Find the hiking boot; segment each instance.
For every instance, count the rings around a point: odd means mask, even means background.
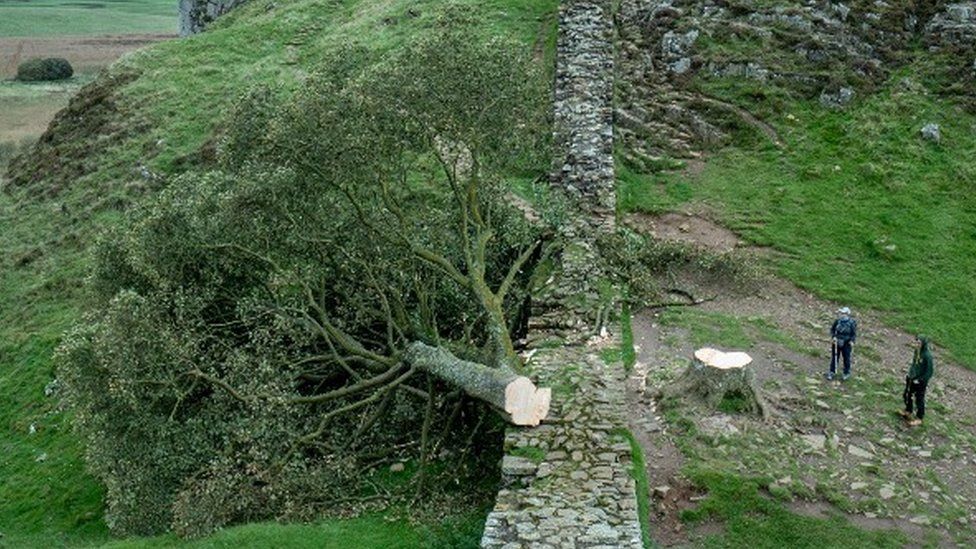
[[[907,424],[907,425],[913,427],[922,425],[922,420],[918,418],[910,420]]]
[[[834,374],[829,372],[825,374],[825,376],[826,380],[831,381],[835,380],[834,379]]]
[[[847,373],[849,374],[843,374],[842,379],[842,381],[846,381],[850,379],[851,375],[851,374]]]
[[[913,416],[912,413],[904,410],[899,410],[898,413],[899,415],[907,420],[911,420]]]

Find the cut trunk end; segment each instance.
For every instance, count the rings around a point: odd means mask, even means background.
[[[404,357],[405,361],[434,376],[463,390],[470,396],[491,404],[507,421],[516,425],[529,426],[537,426],[548,415],[551,399],[551,390],[547,388],[538,388],[529,378],[518,375],[507,367],[490,368],[484,365],[460,359],[446,349],[430,346],[420,342],[415,342],[408,347]]]
[[[505,389],[505,399],[504,410],[510,417],[509,421],[515,425],[530,426],[536,426],[548,416],[551,398],[551,388],[538,388],[529,378],[520,376],[509,383]]]

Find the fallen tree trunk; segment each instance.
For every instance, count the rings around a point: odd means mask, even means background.
[[[427,345],[421,342],[415,342],[409,345],[404,355],[404,359],[407,363],[463,390],[470,396],[488,403],[497,409],[506,420],[516,425],[535,426],[548,415],[551,397],[551,388],[538,388],[528,377],[520,376],[507,367],[493,368],[480,364],[463,360],[444,349]]]

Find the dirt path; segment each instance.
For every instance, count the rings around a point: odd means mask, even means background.
[[[677,517],[682,509],[694,507],[700,497],[679,474],[687,459],[677,449],[676,440],[695,448],[696,461],[737,464],[735,469],[778,480],[770,485],[770,492],[787,493],[788,507],[796,513],[820,517],[839,512],[864,529],[897,529],[920,545],[936,539],[941,546],[976,543],[976,473],[976,373],[944,361],[936,348],[936,375],[930,387],[926,426],[910,430],[894,413],[901,407],[901,389],[911,354],[912,335],[884,324],[876,313],[854,310],[860,326],[853,377],[848,383],[828,382],[823,378],[829,359],[828,329],[840,304],[827,302],[780,279],[769,278],[755,294],[729,295],[716,288],[686,287],[697,295],[720,294],[717,300],[679,311],[646,311],[634,317],[633,326],[639,361],[630,382],[631,428],[646,450],[650,486],[669,486],[667,494],[658,493],[652,501],[652,529],[658,543],[664,546],[693,542],[704,531],[687,532]],[[768,424],[746,415],[717,413],[689,407],[681,412],[698,427],[695,434],[676,432],[663,419],[650,395],[682,373],[694,347],[707,344],[724,348],[741,347],[743,336],[750,342],[744,349],[754,357],[757,379],[776,410],[776,419]],[[673,215],[641,221],[644,227],[655,227],[656,236],[725,252],[735,235],[701,218]],[[718,525],[705,525],[706,533]]]

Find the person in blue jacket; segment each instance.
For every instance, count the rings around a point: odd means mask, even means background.
[[[837,311],[839,315],[832,325],[830,332],[832,340],[832,354],[829,371],[826,375],[827,380],[833,380],[836,374],[837,362],[843,357],[844,366],[842,380],[847,381],[851,375],[852,348],[857,338],[857,322],[851,315],[849,307],[843,307]]]

